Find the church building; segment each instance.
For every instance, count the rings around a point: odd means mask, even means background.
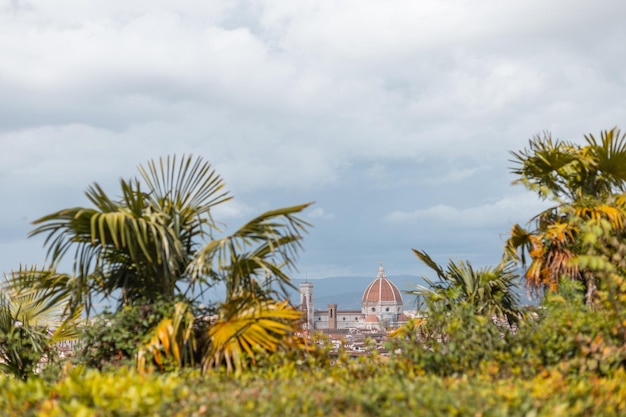
[[[396,285],[386,277],[381,261],[377,277],[368,285],[363,294],[361,310],[338,310],[337,304],[329,304],[327,310],[323,311],[315,310],[313,298],[313,284],[309,282],[300,284],[300,307],[304,314],[304,328],[310,331],[316,330],[361,329],[375,330],[399,327],[407,321],[407,317],[403,312],[403,302],[401,294]]]

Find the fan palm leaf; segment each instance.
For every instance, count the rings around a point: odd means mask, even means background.
[[[585,194],[606,195],[616,192],[626,192],[626,134],[621,134],[619,129],[615,128],[610,130],[601,132],[599,141],[591,134],[585,136],[587,145],[582,151],[591,158],[595,162],[592,180],[588,184]]]
[[[205,373],[211,368],[225,364],[228,371],[240,371],[245,365],[247,360],[254,361],[257,354],[276,352],[289,335],[293,334],[297,328],[301,313],[289,305],[287,301],[281,302],[276,302],[270,299],[260,299],[250,294],[234,296],[227,302],[222,305],[220,316],[209,328],[207,335],[207,345],[202,361],[202,368]]]
[[[147,368],[146,360],[149,354],[162,372],[169,361],[179,368],[187,364],[194,365],[194,356],[196,349],[196,341],[193,327],[195,319],[188,305],[181,302],[177,302],[172,317],[164,317],[155,327],[148,336],[148,340],[139,350],[137,356],[137,366],[139,371],[143,373]]]
[[[571,173],[576,171],[576,167],[580,162],[576,154],[574,145],[568,142],[553,139],[548,132],[534,137],[530,140],[528,149],[517,152],[511,152],[513,166],[510,172],[520,177],[513,182],[519,183],[536,192],[543,198],[559,196],[568,193],[567,179],[571,178]]]
[[[295,215],[308,207],[309,203],[265,212],[245,224],[231,235],[210,241],[199,250],[189,272],[192,277],[202,276],[211,271],[218,271],[220,279],[226,283],[227,299],[240,292],[253,293],[258,285],[268,288],[276,281],[283,294],[291,284],[290,279],[285,271],[294,266],[293,261],[301,247],[300,242],[309,224]]]
[[[150,192],[149,198],[153,201],[154,206],[170,210],[163,210],[170,213],[178,213],[182,219],[192,218],[196,221],[202,219],[204,215],[209,214],[212,208],[233,198],[224,190],[225,184],[219,175],[206,163],[201,160],[183,156],[179,162],[175,155],[157,161],[151,160],[144,166],[139,166],[139,171]],[[190,222],[173,218],[172,221],[186,224]]]
[[[2,369],[21,378],[25,378],[33,372],[36,365],[43,356],[48,354],[56,343],[78,339],[78,325],[80,321],[79,311],[69,312],[67,305],[69,294],[57,291],[38,285],[40,278],[48,279],[52,281],[66,279],[63,275],[33,266],[29,268],[23,267],[9,275],[5,275],[5,282],[0,288],[0,356]]]
[[[518,277],[514,270],[514,262],[506,262],[494,267],[487,267],[477,270],[467,261],[454,262],[451,259],[445,269],[436,263],[426,252],[413,249],[414,254],[431,269],[436,272],[439,282],[433,282],[426,277],[422,277],[429,285],[429,289],[422,288],[408,293],[428,298],[431,303],[440,304],[450,307],[457,303],[466,303],[474,306],[476,312],[490,317],[494,316],[506,318],[510,323],[515,322],[519,319],[520,311],[518,307],[519,303],[519,298],[515,291]]]
[[[141,193],[125,181],[121,181],[124,197],[121,203],[114,206],[97,184],[89,188],[87,195],[97,208],[93,209],[77,208],[63,210],[34,221],[37,226],[30,235],[47,234],[45,244],[49,245],[48,254],[53,264],[57,264],[71,248],[75,249],[74,255],[76,280],[71,283],[76,286],[73,293],[77,303],[81,303],[80,297],[87,296],[93,292],[98,292],[106,296],[118,289],[132,290],[134,278],[153,278],[145,282],[138,283],[165,295],[173,293],[173,287],[180,270],[185,268],[181,265],[183,255],[177,238],[164,223],[162,213],[147,209],[139,209]],[[92,300],[86,300],[89,307]]]
[[[186,272],[202,239],[217,229],[209,211],[214,207],[230,199],[221,179],[209,165],[200,158],[184,157],[178,160],[175,156],[150,162],[138,168],[142,179],[120,180],[121,197],[112,200],[98,184],[91,185],[85,193],[93,207],[78,207],[57,211],[34,221],[35,227],[30,236],[45,235],[44,245],[48,247],[48,257],[53,265],[57,265],[66,255],[71,254],[75,260],[74,280],[67,283],[72,285],[73,304],[85,304],[90,311],[94,295],[106,297],[116,295],[120,306],[142,298],[149,301],[159,298],[172,299],[175,294],[188,289],[196,283],[189,280]]]

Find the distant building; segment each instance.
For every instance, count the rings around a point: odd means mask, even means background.
[[[303,326],[308,330],[319,330],[324,331],[358,329],[366,329],[371,330],[391,328],[396,328],[405,323],[407,318],[403,311],[403,302],[401,294],[396,285],[386,277],[381,261],[377,276],[368,286],[363,293],[361,310],[338,310],[337,304],[329,304],[327,310],[323,311],[315,310],[313,298],[313,284],[309,282],[300,284],[300,308],[304,316]]]

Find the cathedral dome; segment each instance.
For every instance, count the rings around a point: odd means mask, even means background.
[[[392,303],[402,305],[403,301],[399,290],[396,285],[387,278],[381,263],[377,277],[366,289],[363,294],[362,301],[363,305],[383,303]]]

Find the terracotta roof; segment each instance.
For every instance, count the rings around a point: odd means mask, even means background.
[[[379,269],[377,278],[367,287],[363,295],[362,300],[363,303],[391,302],[395,302],[399,304],[403,303],[400,291],[394,283],[387,279],[381,262]]]
[[[368,315],[365,321],[367,323],[378,323],[379,321],[378,317],[376,315],[372,314],[371,314],[369,315]]]

